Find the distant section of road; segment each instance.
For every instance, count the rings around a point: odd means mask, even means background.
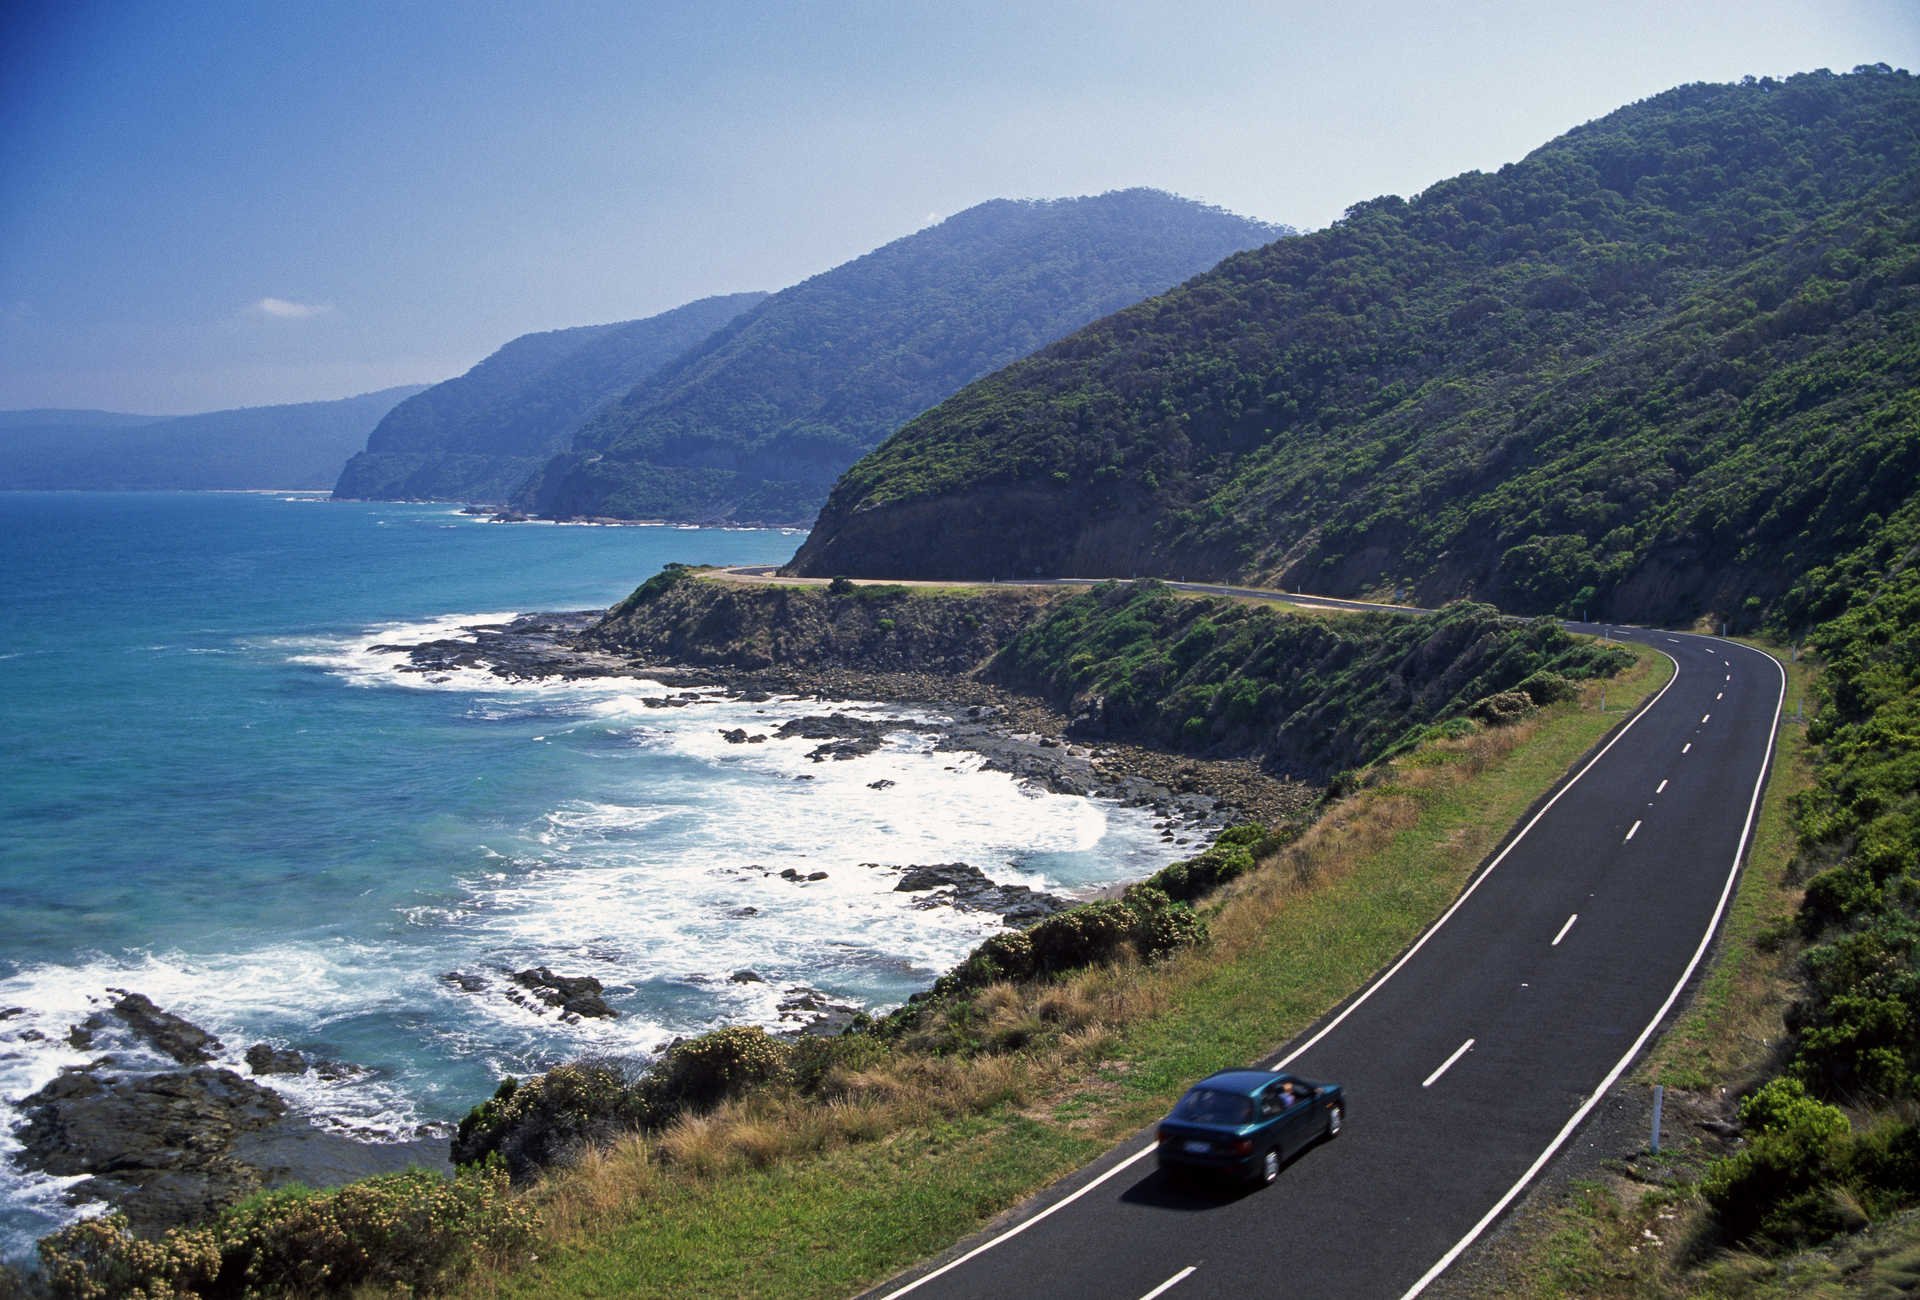
[[[1418,607],[1302,594],[1272,589],[1162,579],[1166,586],[1186,592],[1257,600],[1305,607],[1370,612],[1417,614],[1432,612]],[[1053,577],[1003,581],[959,580],[949,581],[911,580],[850,579],[859,585],[897,585],[913,587],[1092,587],[1108,581],[1124,582],[1136,579]],[[825,586],[831,579],[781,576],[776,565],[722,567],[711,570],[707,576],[729,580],[784,585]]]

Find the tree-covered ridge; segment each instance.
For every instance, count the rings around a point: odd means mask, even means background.
[[[336,486],[336,496],[383,499],[419,496],[501,503],[553,453],[566,447],[577,428],[602,404],[617,397],[766,297],[761,292],[709,297],[645,319],[529,334],[512,340],[459,377],[438,384],[400,404],[369,434],[366,450],[348,463]]]
[[[1405,586],[1428,603],[1470,593],[1512,608],[1652,619],[1776,602],[1794,569],[1851,550],[1873,512],[1888,513],[1911,492],[1920,458],[1912,407],[1920,345],[1920,84],[1883,69],[1680,88],[1582,126],[1493,174],[1467,173],[1417,196],[1362,202],[1332,228],[1239,255],[1173,291],[1102,321],[972,386],[909,424],[840,482],[798,563],[804,571],[920,575],[1078,570],[1248,577],[1343,593]],[[942,540],[925,536],[942,516],[959,525]]]
[[[332,483],[341,463],[396,404],[422,391],[419,386],[402,386],[342,399],[161,417],[93,411],[51,410],[0,412],[0,490],[148,490],[323,489]]]
[[[984,374],[1106,314],[1214,265],[1223,257],[1288,232],[1153,190],[1127,190],[1085,199],[986,202],[783,291],[595,416],[575,438],[573,454],[556,459],[515,504],[541,515],[802,521],[810,519],[839,473],[900,423]]]

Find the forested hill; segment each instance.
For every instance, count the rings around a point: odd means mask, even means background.
[[[1916,489],[1920,446],[1920,82],[1885,67],[1676,89],[1575,129],[1494,174],[1466,173],[1414,198],[1361,202],[1333,227],[1242,254],[1171,292],[1108,318],[971,386],[906,426],[840,481],[795,564],[801,573],[917,577],[1061,573],[1236,577],[1331,593],[1397,592],[1427,604],[1471,594],[1516,611],[1578,613],[1648,621],[1720,611],[1746,622],[1776,603],[1796,573],[1854,549]]]
[[[341,462],[396,403],[421,391],[420,386],[404,386],[337,400],[236,409],[181,416],[145,416],[96,411],[56,410],[0,412],[0,489],[146,489],[223,490],[258,488],[324,489],[332,482]]]
[[[396,407],[368,437],[366,449],[347,463],[334,488],[342,498],[436,498],[500,504],[553,453],[568,446],[575,430],[598,406],[619,396],[767,296],[762,292],[709,297],[645,319],[524,335],[509,342],[461,376],[438,384]]]
[[[577,436],[572,454],[555,459],[515,504],[547,517],[600,516],[774,522],[810,521],[838,475],[904,421],[971,381],[1102,315],[1169,287],[1232,254],[1288,232],[1157,191],[1129,190],[1094,197],[1041,202],[999,200],[982,204],[781,292],[595,417]]]

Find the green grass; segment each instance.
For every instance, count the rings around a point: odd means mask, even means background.
[[[547,1255],[500,1286],[502,1296],[841,1296],[907,1261],[936,1253],[956,1239],[955,1225],[977,1223],[1060,1171],[1091,1160],[1105,1145],[1020,1116],[997,1113],[829,1153],[822,1157],[689,1186],[663,1184],[661,1193],[583,1248]]]
[[[1154,1013],[1118,1033],[1095,1066],[1046,1096],[956,1121],[911,1127],[885,1137],[760,1169],[700,1178],[666,1171],[651,1179],[646,1193],[597,1209],[582,1228],[542,1245],[540,1258],[478,1282],[476,1293],[505,1296],[844,1296],[940,1251],[1157,1116],[1190,1080],[1221,1066],[1255,1060],[1298,1033],[1398,954],[1444,909],[1488,852],[1566,770],[1626,716],[1625,702],[1652,694],[1672,671],[1665,657],[1649,655],[1609,688],[1610,711],[1568,705],[1543,712],[1527,741],[1494,756],[1480,773],[1458,781],[1468,748],[1440,746],[1403,761],[1389,781],[1346,802],[1323,824],[1328,850],[1311,887],[1275,881],[1275,866],[1247,877],[1215,909],[1215,949],[1126,974],[1126,982],[1157,989]]]

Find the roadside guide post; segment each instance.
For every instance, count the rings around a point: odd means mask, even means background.
[[[1651,1151],[1655,1154],[1660,1153],[1660,1140],[1664,1089],[1663,1085],[1656,1084],[1654,1088],[1651,1128]]]

